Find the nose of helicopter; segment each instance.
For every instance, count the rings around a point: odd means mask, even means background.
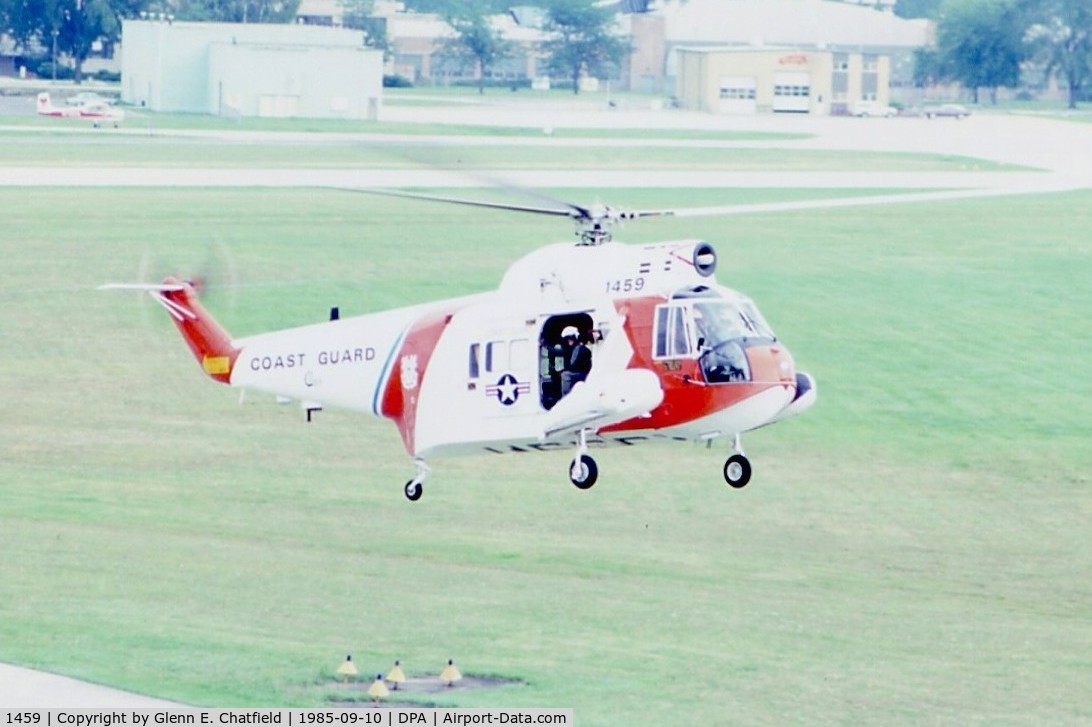
[[[755,382],[764,382],[784,387],[787,398],[767,423],[773,423],[800,414],[814,404],[817,395],[816,382],[809,373],[797,371],[791,353],[778,343],[768,346],[749,349],[749,353]]]
[[[796,380],[796,373],[794,361],[790,352],[782,344],[775,343],[769,345],[748,347],[747,352],[753,375],[753,381],[757,383],[781,384],[787,387],[795,386]]]

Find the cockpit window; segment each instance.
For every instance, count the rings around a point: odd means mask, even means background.
[[[653,335],[654,357],[659,359],[698,358],[707,382],[720,383],[750,381],[751,373],[745,350],[751,344],[776,341],[773,332],[752,302],[741,298],[731,299],[693,296],[659,306],[656,310]]]
[[[769,325],[753,303],[750,301],[742,301],[740,306],[742,315],[749,321],[751,329],[754,333],[754,337],[760,338],[777,339]]]
[[[699,302],[694,303],[694,319],[699,338],[704,346],[714,346],[726,340],[741,339],[774,339],[773,333],[754,305],[748,301],[735,302],[723,300],[719,301]]]
[[[689,306],[684,304],[669,304],[658,307],[656,312],[655,329],[654,337],[656,358],[678,358],[690,356],[696,348],[692,330]]]

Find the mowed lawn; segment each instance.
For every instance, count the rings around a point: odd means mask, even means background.
[[[756,475],[744,491],[727,489],[719,474],[728,446],[658,445],[597,453],[601,481],[585,493],[567,483],[564,453],[437,460],[422,501],[407,503],[401,489],[413,470],[392,424],[331,410],[307,425],[300,410],[206,380],[162,311],[141,294],[97,292],[99,283],[155,279],[169,272],[207,276],[209,306],[237,336],[325,319],[334,304],[346,315],[491,288],[516,257],[570,233],[555,221],[324,190],[1,190],[0,393],[0,659],[201,706],[320,706],[347,699],[333,672],[348,652],[365,676],[400,661],[411,675],[436,674],[450,657],[466,674],[502,676],[519,684],[416,697],[446,707],[573,707],[579,725],[988,724],[1080,724],[1092,720],[1092,537],[1092,381],[1083,368],[1092,358],[1092,192],[628,224],[618,236],[633,242],[703,236],[720,250],[719,281],[752,294],[797,361],[819,381],[819,403],[803,417],[744,436]],[[799,195],[780,191],[604,190],[601,199],[635,206],[704,205]]]

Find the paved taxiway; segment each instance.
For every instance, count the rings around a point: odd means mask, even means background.
[[[456,171],[419,169],[378,170],[314,169],[262,169],[99,166],[92,169],[42,165],[0,168],[0,186],[277,186],[464,187],[483,186],[482,177],[500,178],[517,186],[607,188],[634,186],[771,187],[885,189],[979,189],[984,194],[1054,191],[1092,186],[1092,124],[1044,117],[981,113],[962,120],[913,118],[871,119],[796,116],[722,117],[675,110],[605,110],[599,105],[574,103],[562,109],[543,108],[541,104],[493,102],[442,107],[390,106],[383,109],[384,121],[411,123],[496,124],[545,129],[542,136],[497,138],[474,136],[439,137],[414,135],[216,131],[165,131],[141,125],[139,117],[122,129],[94,129],[65,122],[56,129],[93,138],[175,137],[196,142],[314,144],[326,143],[491,145],[618,148],[619,154],[632,147],[701,147],[908,152],[979,158],[1026,169],[994,172],[767,172],[609,171],[510,170],[469,174]],[[752,140],[690,140],[675,138],[560,138],[545,132],[565,127],[779,132],[804,136],[796,139]]]
[[[120,707],[153,708],[181,707],[185,705],[135,694],[48,673],[4,664],[0,664],[0,708],[116,708]]]

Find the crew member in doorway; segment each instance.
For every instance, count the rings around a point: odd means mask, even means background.
[[[561,396],[563,397],[568,394],[576,383],[584,381],[587,377],[592,365],[592,355],[590,350],[582,340],[578,329],[573,326],[567,326],[562,332],[562,343],[565,354],[565,367],[561,375]]]

